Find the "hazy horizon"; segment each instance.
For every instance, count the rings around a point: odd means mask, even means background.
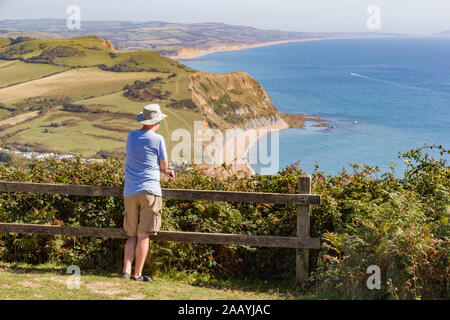
[[[69,5],[77,5],[81,9],[81,21],[121,21],[142,22],[159,21],[163,22],[188,24],[197,23],[224,23],[230,25],[248,26],[265,30],[277,30],[303,32],[368,32],[422,34],[432,34],[450,30],[450,20],[448,16],[450,9],[450,1],[442,0],[430,0],[425,3],[421,0],[342,0],[338,2],[334,0],[319,0],[315,3],[303,0],[293,2],[289,0],[230,0],[226,2],[218,1],[195,0],[188,1],[178,0],[155,1],[147,0],[98,0],[94,1],[82,0],[43,0],[39,1],[23,0],[0,0],[0,20],[11,19],[65,19],[69,16],[66,11]],[[372,5],[379,6],[381,27],[377,30],[368,30],[366,23],[370,15],[366,10]]]

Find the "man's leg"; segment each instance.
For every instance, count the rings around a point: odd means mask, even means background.
[[[134,262],[136,247],[137,241],[137,237],[128,237],[128,238],[125,245],[124,256],[124,261],[123,272],[124,272],[131,275],[132,266],[133,260]]]
[[[127,233],[128,237],[125,245],[124,252],[124,259],[123,272],[131,275],[132,264],[135,257],[135,252],[137,239],[138,214],[139,210],[137,196],[133,195],[134,196],[124,196],[124,204],[125,208],[123,222],[123,230]]]
[[[149,247],[149,236],[145,234],[142,234],[138,233],[136,248],[135,255],[135,263],[134,276],[137,278],[141,277],[144,265],[148,251]]]
[[[160,223],[156,224],[154,222],[160,222],[160,215],[155,215],[155,213],[160,212],[162,208],[162,198],[154,195],[146,191],[145,191],[139,195],[139,203],[140,211],[139,216],[138,235],[135,256],[135,267],[134,274],[136,278],[142,277],[142,272],[149,249],[150,241],[149,234],[153,234],[159,230]]]

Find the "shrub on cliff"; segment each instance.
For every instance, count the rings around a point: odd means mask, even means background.
[[[197,106],[193,101],[192,99],[185,99],[183,100],[178,100],[171,103],[167,105],[167,107],[177,109],[187,109],[191,110],[198,111],[198,107]]]

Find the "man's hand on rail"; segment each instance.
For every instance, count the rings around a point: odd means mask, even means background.
[[[166,176],[167,176],[172,180],[176,179],[175,178],[175,175],[174,170],[166,170],[168,171],[164,172]]]
[[[176,179],[175,178],[175,174],[174,170],[170,170],[168,167],[168,160],[160,160],[160,171],[162,172],[172,180]]]

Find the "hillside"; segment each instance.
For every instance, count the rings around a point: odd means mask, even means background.
[[[115,47],[121,51],[142,50],[154,50],[166,56],[178,56],[180,49],[207,50],[215,47],[244,46],[280,41],[299,40],[314,38],[355,37],[365,37],[387,35],[379,33],[342,33],[334,32],[325,33],[297,32],[274,30],[263,30],[245,26],[211,22],[186,24],[157,21],[138,22],[132,21],[81,21],[82,26],[81,30],[71,30],[67,28],[65,19],[21,19],[15,20],[7,19],[0,21],[0,37],[15,37],[22,35],[45,38],[84,36],[94,34],[111,40]]]
[[[260,84],[245,73],[214,74],[199,72],[152,51],[118,52],[110,41],[93,35],[75,38],[39,39],[24,37],[3,40],[0,44],[0,139],[3,148],[15,148],[19,150],[62,153],[80,153],[84,156],[98,158],[110,156],[124,157],[124,150],[127,133],[131,130],[139,128],[135,118],[145,104],[158,103],[169,117],[162,124],[159,132],[165,137],[169,150],[171,146],[170,133],[178,127],[193,131],[194,121],[204,121],[209,127],[222,129],[235,127],[254,128],[282,121],[270,98]]]
[[[450,36],[450,30],[446,30],[441,32],[435,34],[435,35],[442,36]]]

